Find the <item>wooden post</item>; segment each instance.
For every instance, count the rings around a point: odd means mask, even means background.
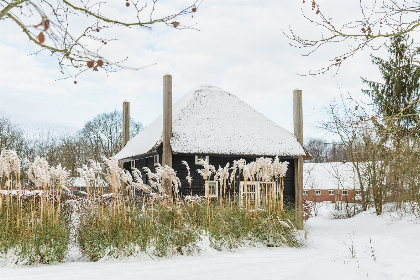
[[[124,101],[123,104],[123,119],[122,138],[122,147],[124,147],[129,140],[130,130],[130,103],[126,101]]]
[[[303,229],[303,157],[300,157],[294,161],[295,165],[295,207],[297,226],[298,229]],[[294,134],[299,142],[303,147],[303,119],[302,114],[302,90],[293,90],[293,106],[294,128]]]
[[[163,78],[163,122],[162,141],[163,145],[162,160],[162,164],[163,166],[167,165],[172,167],[172,152],[170,142],[172,135],[172,76],[167,74]],[[170,182],[165,182],[165,188],[170,198],[172,198],[172,187]]]

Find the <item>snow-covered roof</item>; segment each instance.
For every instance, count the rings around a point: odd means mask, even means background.
[[[356,173],[351,162],[329,162],[327,163],[304,163],[303,166],[304,185],[304,189],[360,189],[358,178]]]
[[[68,177],[68,182],[69,182],[71,186],[76,187],[85,187],[87,186],[85,180],[81,177],[70,177],[69,179]]]
[[[70,185],[70,186],[80,188],[86,188],[87,186],[85,179],[82,177],[69,177],[67,180]],[[106,182],[104,182],[102,186],[104,187],[108,187],[110,185]],[[90,186],[92,188],[94,184],[92,182]],[[101,186],[97,186],[98,188]]]
[[[173,125],[172,130],[173,135],[170,141],[173,153],[231,154],[236,155],[255,155],[302,156],[306,154],[295,136],[257,111],[234,95],[214,86],[200,86],[193,89],[173,105],[172,114]],[[125,146],[115,157],[119,159],[125,159],[152,152],[162,143],[162,114],[132,139]]]

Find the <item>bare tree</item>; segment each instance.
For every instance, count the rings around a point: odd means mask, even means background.
[[[27,148],[27,141],[25,138],[24,132],[18,125],[13,123],[9,118],[2,114],[0,114],[0,151],[5,149],[10,150],[15,150],[19,157],[23,158],[25,156]]]
[[[87,158],[93,159],[97,161],[101,161],[103,156],[108,158],[113,156],[122,149],[122,113],[116,110],[110,113],[103,113],[97,116],[92,120],[87,122],[84,127],[79,133],[80,141],[82,142],[82,146],[86,149],[86,154],[90,154]],[[136,135],[143,128],[142,124],[130,119],[130,138]]]
[[[52,166],[56,166],[59,164],[70,172],[71,176],[77,176],[77,168],[87,163],[91,156],[91,155],[84,146],[83,141],[76,135],[61,133],[59,134],[52,130],[42,131],[42,130],[37,133],[27,140],[27,152],[25,157],[33,161],[36,156],[45,158]]]
[[[359,187],[361,191],[361,202],[364,212],[367,208],[369,199],[369,192],[367,189],[363,171],[363,163],[368,160],[363,150],[363,136],[371,127],[367,114],[360,105],[351,99],[347,99],[342,98],[341,103],[333,103],[330,105],[329,112],[330,121],[324,122],[323,127],[324,129],[340,137],[349,159],[352,163],[358,179]]]
[[[92,159],[96,161],[101,161],[103,156],[108,158],[113,156],[122,149],[122,113],[117,111],[109,113],[101,113],[92,120],[87,122],[83,128],[75,134],[58,133],[52,130],[40,130],[30,137],[27,137],[22,129],[5,116],[0,115],[0,151],[4,149],[15,150],[22,159],[34,160],[36,156],[43,157],[53,166],[60,164],[68,170],[72,176],[77,176],[77,168],[87,163]],[[130,137],[134,136],[143,128],[142,124],[131,119],[130,122]],[[23,173],[24,177],[27,174]]]
[[[312,159],[307,161],[310,162],[320,163],[323,162],[339,162],[337,161],[343,162],[349,160],[346,150],[343,143],[327,141],[327,140],[319,138],[308,138],[305,142],[305,147],[308,151],[312,157]]]
[[[420,143],[414,134],[410,136],[398,134],[391,138],[387,137],[390,128],[378,125],[379,122],[389,122],[397,116],[378,117],[371,114],[371,110],[364,109],[361,104],[350,98],[344,99],[339,104],[335,103],[330,106],[330,121],[324,124],[324,128],[340,137],[347,151],[356,173],[361,191],[361,201],[364,211],[371,203],[378,215],[382,214],[384,202],[397,202],[400,207],[406,202],[415,203],[415,209],[420,210],[420,167],[418,163],[420,159]]]
[[[337,24],[341,19],[325,13],[323,8],[316,0],[308,1],[303,0],[303,5],[311,5],[309,8],[302,7],[302,11],[303,17],[314,27],[319,31],[315,38],[311,38],[297,34],[292,27],[285,34],[290,39],[293,46],[309,50],[303,55],[308,55],[327,45],[343,43],[344,51],[340,54],[331,57],[329,63],[325,66],[319,69],[309,72],[310,75],[316,75],[334,69],[338,70],[344,61],[364,49],[376,49],[385,43],[385,39],[399,35],[414,33],[420,29],[420,2],[416,0],[393,0],[367,1],[360,0],[360,13],[359,18],[349,18],[344,24]],[[305,9],[310,10],[309,14],[304,12]],[[415,62],[419,63],[418,57]]]
[[[158,0],[143,1],[137,0],[130,0],[122,1],[117,3],[126,10],[125,14],[117,12],[116,0],[107,2],[82,0],[74,1],[60,0],[56,1],[48,0],[33,1],[29,0],[1,0],[0,5],[0,21],[10,21],[18,26],[23,32],[30,42],[38,45],[40,50],[46,50],[57,56],[59,65],[63,73],[70,68],[78,68],[78,74],[89,69],[96,71],[101,67],[108,71],[117,68],[124,67],[121,63],[112,61],[111,58],[106,58],[101,55],[101,50],[109,43],[116,39],[108,37],[103,31],[116,26],[128,28],[140,28],[151,29],[153,25],[162,24],[172,28],[182,29],[191,27],[182,24],[178,18],[196,12],[202,0],[191,0],[189,5],[176,12],[161,16],[155,17]]]

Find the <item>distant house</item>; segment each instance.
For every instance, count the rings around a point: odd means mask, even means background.
[[[71,188],[71,189],[76,190],[86,190],[87,185],[84,179],[80,177],[69,177],[68,179],[68,183]]]
[[[68,181],[68,186],[69,186],[71,190],[85,191],[87,190],[87,186],[86,181],[84,178],[80,177],[70,177],[66,180]],[[93,183],[91,183],[90,187],[92,192],[96,191],[97,190],[91,188],[94,188]],[[104,185],[101,186],[105,188],[109,187],[107,182],[103,182]],[[100,189],[100,187],[96,187],[96,189]]]
[[[185,195],[190,194],[217,196],[217,181],[206,184],[196,170],[203,167],[198,163],[200,158],[204,158],[215,167],[224,166],[229,162],[231,167],[233,162],[242,158],[249,162],[259,157],[272,157],[279,156],[280,160],[289,162],[289,166],[284,182],[284,202],[295,203],[295,166],[297,157],[306,156],[303,148],[292,134],[257,111],[234,95],[214,86],[200,86],[193,89],[172,106],[172,136],[170,140],[170,144],[172,151],[172,166],[182,183],[181,193]],[[147,185],[148,179],[142,167],[148,167],[153,171],[157,163],[162,164],[162,131],[163,121],[161,115],[130,141],[115,157],[122,161],[125,169],[129,170],[134,167],[142,171],[143,179]],[[192,179],[191,190],[186,180],[187,170],[181,161],[186,161],[190,167]],[[239,178],[232,191],[238,193],[240,184]]]
[[[305,200],[318,202],[327,201],[335,202],[340,201],[354,202],[354,201],[360,194],[360,188],[358,178],[351,162],[330,162],[328,163],[304,163],[303,169],[304,171],[304,192],[303,197]]]

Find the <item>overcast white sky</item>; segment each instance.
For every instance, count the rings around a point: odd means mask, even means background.
[[[200,30],[177,30],[158,26],[152,31],[141,29],[114,29],[112,36],[120,38],[118,42],[110,44],[106,54],[113,60],[121,59],[128,55],[128,65],[141,66],[157,63],[157,65],[138,71],[127,70],[106,75],[104,71],[86,73],[79,77],[77,85],[73,83],[74,79],[58,80],[61,76],[56,61],[45,53],[30,56],[38,47],[28,42],[23,33],[10,23],[2,22],[0,41],[0,110],[28,129],[47,126],[74,131],[83,127],[84,123],[100,113],[121,110],[123,100],[131,101],[131,114],[134,119],[147,125],[162,112],[162,76],[167,73],[173,74],[174,102],[196,85],[209,84],[220,87],[234,94],[283,127],[292,132],[292,93],[295,88],[303,89],[304,136],[323,136],[315,126],[324,117],[323,108],[342,93],[350,92],[355,98],[362,98],[360,76],[380,81],[380,75],[369,59],[369,52],[362,53],[346,62],[336,77],[331,73],[319,76],[299,76],[326,63],[329,54],[344,46],[333,46],[307,57],[301,56],[301,50],[289,46],[289,42],[281,30],[290,26],[302,34],[310,35],[314,31],[301,15],[302,1],[254,0],[205,0],[193,18]],[[336,17],[345,20],[359,15],[358,0],[342,1],[319,1],[324,8],[334,12]],[[182,0],[161,1],[157,9],[164,13],[168,7],[175,8],[189,5],[192,1]]]

